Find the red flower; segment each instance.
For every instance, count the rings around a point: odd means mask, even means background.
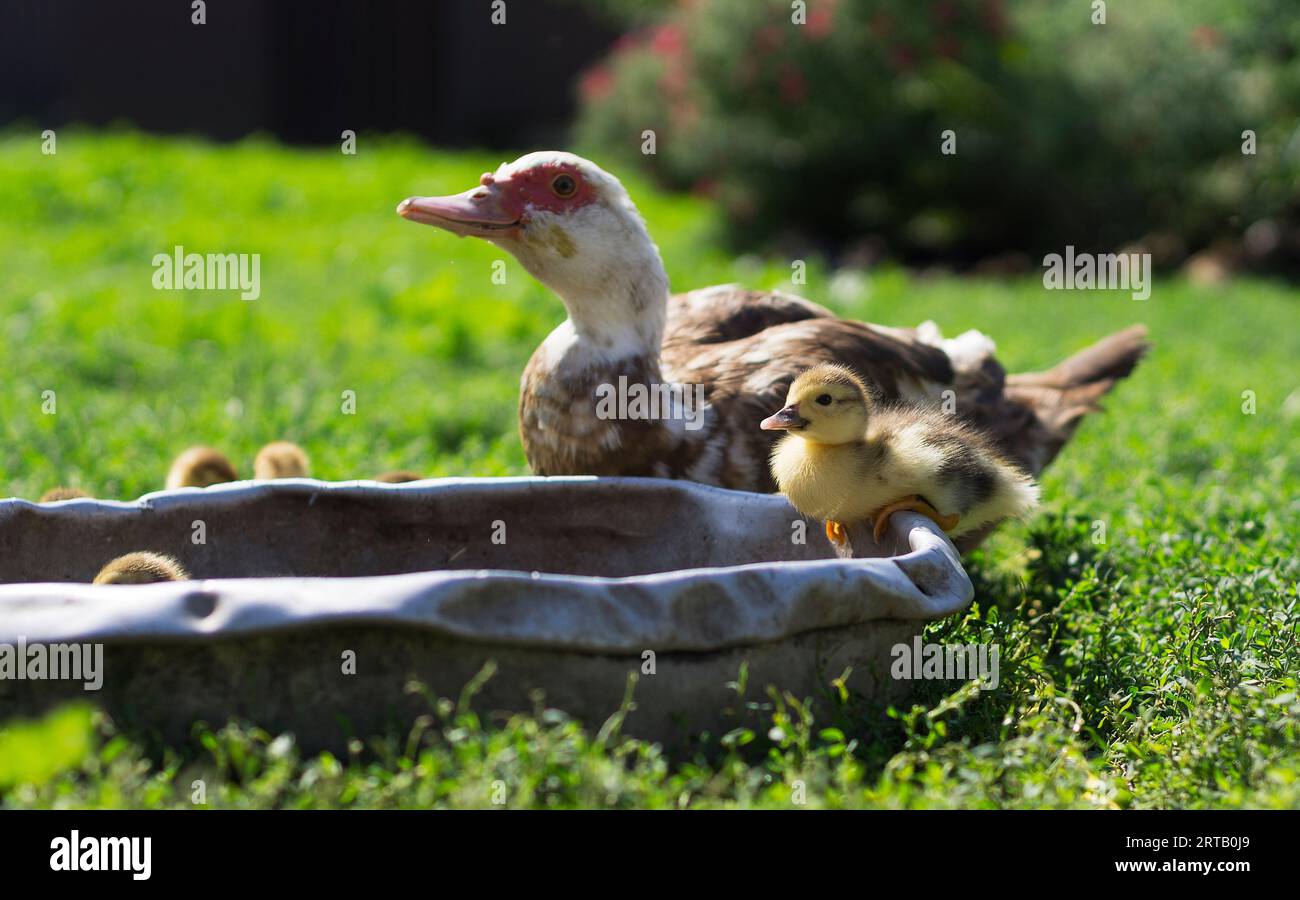
[[[718,182],[714,179],[705,177],[699,179],[692,185],[691,192],[695,195],[711,199],[715,199],[718,197],[720,188]]]
[[[796,104],[801,103],[807,98],[807,85],[804,75],[787,62],[782,64],[778,81],[779,95],[786,104]]]
[[[905,46],[900,45],[892,50],[890,54],[890,65],[897,71],[905,71],[913,67],[916,59],[915,55],[911,49]]]
[[[820,7],[810,13],[807,20],[806,27],[810,38],[815,40],[823,38],[831,32],[833,25],[833,14],[831,10]]]
[[[753,49],[757,53],[770,53],[779,49],[783,43],[784,33],[781,28],[769,25],[758,29],[755,33]]]
[[[645,35],[643,31],[631,31],[620,35],[615,41],[613,45],[613,51],[616,53],[622,53],[637,48],[645,43]]]
[[[1200,50],[1211,50],[1223,44],[1223,36],[1221,32],[1211,26],[1201,25],[1192,29],[1191,34],[1192,43]]]
[[[608,68],[604,66],[595,66],[582,76],[580,84],[580,90],[584,99],[588,101],[595,101],[605,98],[613,92],[614,84],[614,79]]]
[[[689,76],[684,66],[674,65],[665,69],[659,79],[660,90],[666,95],[673,98],[679,98],[685,94],[689,83]]]
[[[650,43],[654,52],[663,56],[677,56],[684,47],[684,35],[681,27],[673,22],[661,26],[654,31]]]

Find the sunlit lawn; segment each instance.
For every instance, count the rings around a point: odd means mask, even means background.
[[[1300,799],[1296,538],[1300,525],[1300,332],[1300,293],[1285,285],[1246,281],[1208,289],[1162,280],[1145,303],[1118,293],[1048,292],[1032,277],[1009,283],[874,272],[834,292],[826,266],[812,259],[801,293],[850,315],[897,326],[934,318],[948,334],[975,327],[992,335],[1009,370],[1043,367],[1134,320],[1148,323],[1157,349],[1046,474],[1046,512],[1032,525],[1005,529],[971,565],[980,595],[968,617],[931,627],[936,640],[1002,644],[1002,685],[987,693],[932,682],[920,690],[917,709],[891,714],[850,704],[835,722],[802,723],[788,706],[776,737],[736,735],[687,766],[633,742],[604,748],[575,724],[522,718],[509,724],[448,721],[404,761],[405,743],[377,744],[352,760],[300,759],[286,742],[236,728],[141,767],[139,745],[74,715],[56,726],[74,742],[61,773],[12,773],[0,759],[0,787],[47,778],[9,792],[10,804],[188,805],[189,770],[210,770],[223,787],[209,798],[219,805],[488,805],[491,782],[508,778],[512,803],[540,805],[787,805],[793,780],[807,783],[809,805],[1296,805]],[[11,132],[0,141],[0,492],[33,499],[54,484],[76,485],[99,497],[130,498],[161,488],[170,457],[194,442],[221,447],[247,472],[258,445],[282,437],[303,443],[323,479],[366,477],[398,466],[435,475],[515,475],[527,471],[514,426],[519,374],[533,348],[562,317],[561,304],[508,259],[506,285],[490,279],[499,250],[399,220],[392,207],[407,194],[460,192],[502,156],[435,153],[411,143],[363,144],[357,157],[250,142],[231,146],[65,131],[52,158],[32,134]],[[788,289],[789,261],[736,258],[717,242],[710,208],[627,179],[680,289],[728,281]],[[186,251],[260,253],[262,297],[247,302],[234,293],[154,291],[153,254]],[[343,414],[342,392],[355,391],[356,415]],[[15,738],[0,732],[0,757]],[[57,414],[42,411],[53,390]]]

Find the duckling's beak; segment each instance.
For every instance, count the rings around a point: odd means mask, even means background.
[[[519,228],[523,210],[513,192],[494,182],[490,175],[485,175],[479,187],[454,195],[439,197],[409,197],[400,203],[396,210],[399,215],[409,220],[441,228],[459,236],[498,237],[514,232]]]
[[[792,404],[760,422],[760,428],[764,430],[783,430],[791,428],[801,428],[807,425],[808,421],[799,415],[798,404]]]

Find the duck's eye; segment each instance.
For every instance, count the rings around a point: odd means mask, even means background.
[[[556,195],[562,198],[567,198],[572,196],[576,192],[577,186],[575,179],[571,176],[566,174],[560,174],[553,179],[552,184],[552,189]]]
[[[814,399],[816,403],[823,406],[829,406],[832,402],[832,397],[828,394],[823,394]]]

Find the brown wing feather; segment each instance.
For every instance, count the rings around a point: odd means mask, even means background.
[[[777,324],[816,318],[835,318],[830,310],[799,297],[778,292],[753,291],[730,285],[726,285],[674,295],[669,298],[665,345],[689,346],[738,340],[757,334]]]

